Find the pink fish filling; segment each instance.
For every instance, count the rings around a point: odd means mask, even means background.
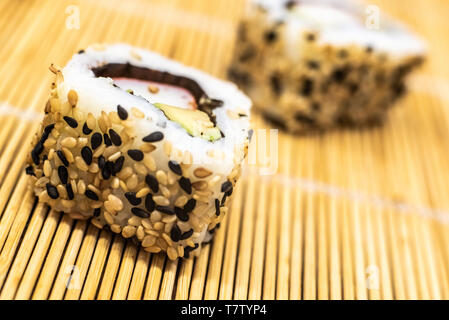
[[[120,77],[121,78],[113,78],[115,84],[124,90],[133,90],[134,95],[143,97],[151,103],[161,103],[177,107],[188,109],[197,110],[197,105],[194,96],[186,89],[178,86],[143,80]],[[158,88],[152,93],[149,88]]]

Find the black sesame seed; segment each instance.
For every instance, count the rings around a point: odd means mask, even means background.
[[[290,10],[291,9],[298,4],[297,3],[297,2],[293,0],[290,0],[285,3],[285,7]]]
[[[143,152],[141,150],[135,149],[129,149],[127,153],[133,160],[138,161],[139,161],[143,160],[144,156]]]
[[[94,150],[100,146],[102,142],[102,135],[99,133],[97,132],[93,134],[91,138],[91,145],[93,150]]]
[[[26,167],[25,171],[27,175],[31,175],[35,176],[34,170],[33,166],[30,166]]]
[[[104,168],[106,162],[104,156],[100,156],[97,161],[98,163],[99,168],[102,169]]]
[[[61,150],[59,150],[56,152],[62,163],[67,167],[69,166],[69,163],[64,154]]]
[[[60,180],[62,184],[67,184],[68,178],[68,171],[66,167],[64,166],[59,166],[58,169],[58,175]]]
[[[65,187],[66,187],[68,198],[69,200],[73,200],[74,198],[74,193],[72,187],[70,183],[67,183]]]
[[[156,210],[169,215],[173,215],[175,214],[174,209],[171,208],[167,206],[156,206],[155,208]]]
[[[184,222],[188,221],[189,220],[189,216],[187,212],[184,209],[177,207],[174,208],[175,212],[175,213],[178,219]]]
[[[277,38],[277,34],[275,30],[271,30],[264,33],[264,38],[267,43],[273,43]]]
[[[227,198],[227,196],[225,193],[221,201],[220,205],[223,206],[224,206]]]
[[[232,195],[233,191],[233,187],[231,185],[231,188],[226,192],[226,196],[228,196],[228,197]]]
[[[342,68],[334,70],[331,76],[335,81],[339,83],[345,80],[346,77],[348,73],[348,70],[345,68]]]
[[[47,192],[51,199],[57,199],[59,197],[59,193],[56,187],[51,184],[52,183],[47,183],[46,186]]]
[[[78,54],[82,54],[85,53],[85,50],[82,49],[78,51]]]
[[[103,179],[107,180],[111,177],[113,168],[113,163],[108,161],[107,161],[101,171]]]
[[[215,199],[215,213],[218,217],[220,214],[220,201],[217,199]]]
[[[48,134],[50,134],[53,129],[55,126],[55,124],[49,124],[51,125],[47,125],[44,129],[44,132]]]
[[[31,157],[33,161],[34,164],[37,165],[40,163],[40,159],[39,156],[34,149],[31,152]]]
[[[254,46],[250,45],[249,46],[245,48],[238,58],[240,62],[246,62],[253,58],[255,56],[256,52]]]
[[[320,111],[321,107],[320,103],[316,102],[313,102],[311,105],[311,109],[314,111]]]
[[[99,199],[98,195],[93,191],[89,189],[88,188],[85,192],[85,196],[92,200],[98,201]]]
[[[150,213],[154,211],[155,209],[155,203],[151,194],[148,194],[145,199],[145,207]]]
[[[221,187],[221,192],[227,193],[232,187],[232,183],[228,180],[224,182]]]
[[[297,112],[295,115],[295,119],[299,122],[305,123],[311,125],[315,123],[315,119],[301,112]]]
[[[154,193],[157,193],[159,189],[159,185],[158,181],[153,175],[149,174],[147,176],[146,174],[145,180],[147,184],[151,189]]]
[[[128,117],[128,113],[122,106],[118,105],[117,104],[117,109],[118,115],[121,120],[126,120]]]
[[[338,52],[338,57],[342,59],[344,59],[348,57],[348,52],[345,50],[343,49]]]
[[[78,126],[78,122],[73,118],[68,116],[64,116],[63,118],[68,125],[73,128],[77,128]]]
[[[320,66],[319,62],[311,60],[311,62],[310,60],[307,64],[310,69],[314,69],[316,70],[320,68]]]
[[[178,242],[179,241],[182,234],[182,233],[179,227],[178,227],[176,223],[172,228],[170,232],[170,237],[174,242]]]
[[[141,199],[136,197],[136,193],[134,192],[127,192],[126,191],[125,196],[130,204],[136,206],[140,204],[142,200]]]
[[[157,131],[145,136],[142,140],[145,142],[157,142],[163,140],[164,136],[162,132],[158,131]]]
[[[198,248],[199,246],[197,242],[194,247],[188,246],[184,248],[184,258],[189,258],[190,254],[190,252]]]
[[[83,134],[88,135],[92,132],[92,129],[89,128],[87,124],[87,123],[88,122],[84,123],[82,131],[83,131]]]
[[[189,179],[182,176],[178,182],[180,186],[187,194],[191,194],[192,190],[192,188],[191,183]]]
[[[248,132],[248,140],[251,142],[254,132],[253,128],[252,130],[251,128]]]
[[[45,143],[45,142],[48,138],[49,137],[49,133],[44,131],[41,137],[40,141],[42,144]]]
[[[172,171],[176,174],[178,175],[182,175],[182,169],[180,165],[175,161],[169,161],[168,164],[169,167],[171,171]]]
[[[312,42],[313,40],[314,42],[316,38],[315,34],[311,33],[310,33],[306,35],[306,40]]]
[[[120,146],[122,144],[122,140],[120,136],[115,130],[111,129],[110,128],[109,133],[110,137],[113,144],[117,146]]]
[[[275,73],[270,76],[270,81],[271,87],[273,91],[276,95],[279,95],[282,91],[283,87],[280,75],[277,73]]]
[[[87,165],[90,165],[92,162],[93,156],[92,151],[88,146],[84,146],[81,150],[81,154],[83,159]]]
[[[38,142],[34,148],[33,150],[34,150],[37,155],[40,155],[44,149],[43,143],[42,142]]]
[[[301,86],[300,92],[303,96],[307,97],[311,95],[312,92],[314,87],[314,83],[311,79],[305,78],[302,83],[302,88]]]
[[[113,167],[114,175],[120,172],[122,169],[124,162],[125,159],[124,156],[120,156],[115,162]]]
[[[151,215],[149,213],[142,209],[137,207],[135,207],[131,209],[132,213],[137,216],[143,218],[147,218]]]
[[[180,238],[181,240],[185,240],[189,238],[193,235],[194,230],[192,229],[190,229],[190,230],[183,233],[182,234]]]
[[[101,213],[101,208],[96,208],[95,210],[94,208],[93,215],[95,217],[99,217]]]
[[[112,142],[108,134],[105,133],[103,136],[104,136],[104,141],[106,145],[107,146],[111,146],[112,144]]]
[[[194,210],[194,209],[196,205],[196,200],[192,198],[187,201],[187,202],[184,206],[184,211],[188,213]]]

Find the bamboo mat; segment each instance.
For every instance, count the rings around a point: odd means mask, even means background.
[[[449,31],[449,2],[445,0],[409,1],[371,1],[406,22],[429,41],[429,62],[411,81],[413,91],[393,111],[385,127],[361,131],[350,130],[336,131],[320,136],[292,137],[279,132],[277,173],[273,175],[260,175],[259,166],[248,165],[233,197],[230,211],[212,243],[204,248],[198,258],[172,263],[161,254],[149,254],[127,241],[80,221],[74,221],[36,202],[29,190],[23,169],[30,139],[37,126],[36,113],[42,113],[52,76],[48,70],[50,63],[64,65],[73,53],[95,42],[126,42],[151,49],[223,78],[231,55],[236,26],[244,8],[244,2],[237,0],[168,0],[140,1],[98,0],[94,1],[0,0],[0,161],[0,299],[320,299],[449,299],[449,65],[447,61],[448,43],[445,38]],[[267,131],[271,128],[255,114],[252,126]],[[78,13],[79,29],[73,28]]]

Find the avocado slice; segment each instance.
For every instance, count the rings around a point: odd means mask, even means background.
[[[195,137],[199,137],[206,140],[213,142],[221,138],[221,132],[214,124],[206,113],[200,110],[193,110],[172,106],[166,104],[160,103],[154,103],[153,105],[162,110],[168,119],[172,121],[176,122],[182,126],[189,134]]]

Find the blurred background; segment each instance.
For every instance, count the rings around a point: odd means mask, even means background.
[[[379,5],[382,10],[401,20],[428,42],[428,62],[410,79],[411,92],[392,111],[385,126],[366,130],[341,130],[322,135],[295,137],[279,132],[277,174],[260,176],[257,166],[248,166],[234,194],[230,212],[210,245],[205,246],[198,258],[176,262],[167,261],[164,255],[146,253],[132,243],[81,221],[74,221],[36,202],[27,184],[23,169],[31,138],[38,125],[53,77],[48,68],[52,62],[62,67],[75,52],[94,43],[123,42],[153,50],[224,79],[231,56],[237,27],[245,8],[244,0],[70,0],[0,0],[0,149],[0,299],[75,299],[233,299],[449,299],[449,184],[449,65],[447,61],[449,25],[449,2],[445,0],[370,0],[369,4]],[[254,113],[252,120],[254,129],[270,130],[270,126]]]

